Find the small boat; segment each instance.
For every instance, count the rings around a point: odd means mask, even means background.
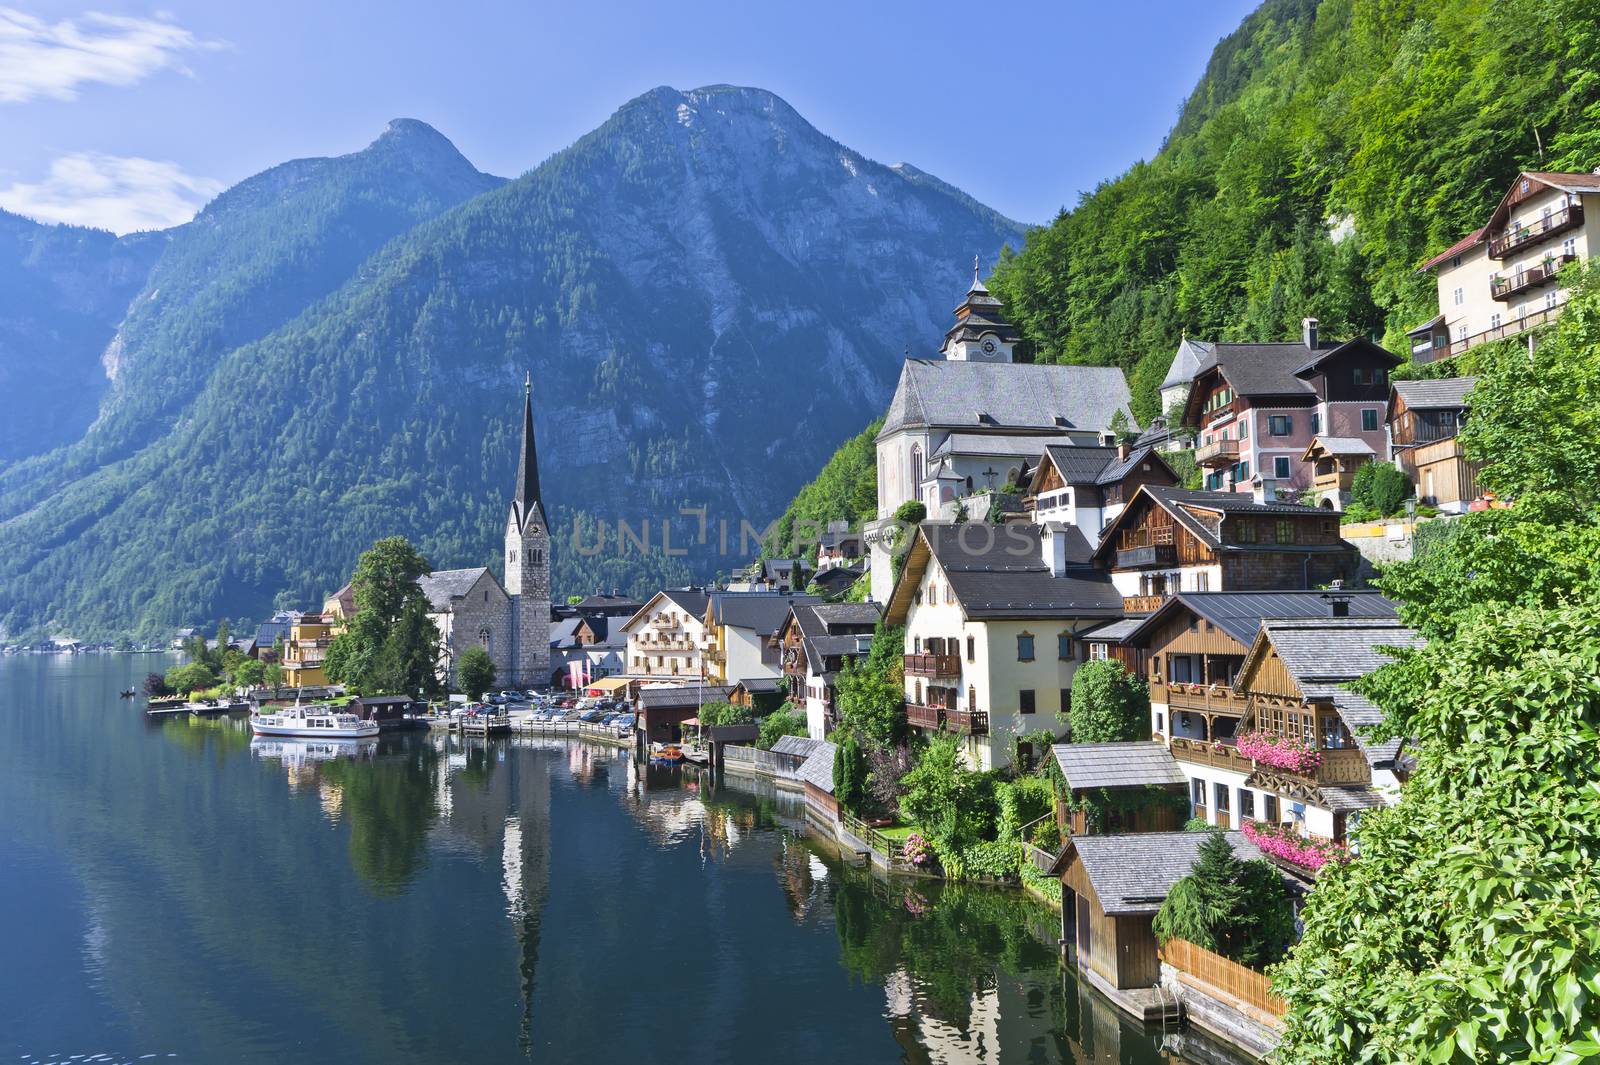
[[[132,688],[122,690],[119,694],[119,698],[123,700],[130,700],[136,697],[136,690]]]
[[[258,736],[291,736],[329,738],[361,738],[378,736],[379,726],[375,721],[365,721],[353,714],[342,712],[331,706],[316,704],[307,706],[294,706],[252,715],[250,722],[253,733]]]
[[[652,760],[675,762],[681,761],[685,758],[682,749],[674,744],[665,744],[651,753]]]

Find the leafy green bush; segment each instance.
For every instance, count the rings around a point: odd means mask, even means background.
[[[779,709],[768,715],[759,722],[760,730],[757,744],[760,749],[768,750],[783,736],[804,736],[808,734],[808,727],[805,713],[786,701]]]
[[[878,668],[872,658],[862,662],[847,662],[835,680],[835,695],[841,730],[853,731],[874,744],[884,746],[894,745],[905,732],[904,689],[899,668],[900,640],[889,641],[880,634],[874,638],[873,657],[881,644],[896,656],[890,666]]]
[[[900,780],[903,791],[900,801],[902,814],[920,826],[939,852],[941,859],[959,855],[976,842],[994,838],[998,809],[994,774],[971,771],[962,763],[959,738],[952,735],[939,735],[930,740],[914,767]]]
[[[1019,878],[1019,865],[1020,847],[1014,842],[981,841],[968,844],[960,849],[958,861],[946,864],[947,873],[952,865],[959,871],[961,879],[976,878],[1013,881]]]
[[[919,500],[910,500],[901,504],[894,512],[894,518],[898,522],[910,525],[915,525],[926,519],[927,513],[926,506]]]
[[[1193,817],[1186,821],[1183,827],[1183,831],[1188,832],[1203,832],[1210,831],[1212,827],[1204,817]]]
[[[865,798],[868,772],[866,758],[859,741],[853,732],[845,732],[836,747],[833,770],[834,796],[846,810],[859,811]]]
[[[702,727],[709,727],[752,723],[754,719],[753,709],[747,706],[737,705],[721,700],[704,703],[696,714]]]
[[[456,668],[458,686],[461,692],[474,699],[493,689],[497,678],[494,663],[486,648],[479,645],[473,645],[465,650],[457,661]]]
[[[1352,477],[1350,494],[1352,511],[1358,508],[1371,510],[1384,517],[1393,516],[1400,511],[1405,501],[1412,493],[1409,478],[1393,464],[1371,461],[1361,466]]]
[[[1053,814],[1054,790],[1049,780],[1039,777],[1023,777],[998,784],[995,789],[998,809],[997,839],[1007,842],[1020,842],[1026,839],[1023,833],[1024,826],[1029,826],[1030,833],[1037,825],[1033,824]]]
[[[1131,673],[1119,662],[1110,659],[1084,663],[1075,670],[1071,689],[1069,719],[1071,727],[1071,743],[1086,743],[1129,741],[1148,737],[1150,729],[1150,705],[1148,688],[1143,679]]]
[[[209,666],[202,662],[192,662],[181,666],[175,667],[167,672],[164,679],[167,686],[173,690],[183,694],[214,687],[218,682],[218,678]]]

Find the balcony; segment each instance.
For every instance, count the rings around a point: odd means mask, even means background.
[[[961,672],[959,658],[956,654],[913,653],[904,655],[904,671],[907,675],[927,677],[950,677],[959,676]]]
[[[1528,289],[1548,283],[1553,279],[1564,264],[1575,260],[1576,256],[1571,254],[1564,254],[1549,257],[1540,263],[1507,278],[1491,277],[1491,297],[1498,301],[1508,301],[1515,295]]]
[[[988,712],[979,710],[962,710],[950,709],[944,711],[944,727],[946,731],[967,735],[987,735],[989,731]]]
[[[1254,765],[1252,760],[1241,755],[1231,744],[1175,737],[1171,741],[1170,749],[1173,756],[1180,761],[1209,766],[1246,774],[1252,772]]]
[[[1189,711],[1242,717],[1246,706],[1244,696],[1233,688],[1222,685],[1207,685],[1196,683],[1170,682],[1164,685],[1157,683],[1151,685],[1151,700],[1159,703],[1164,698],[1170,711]]]
[[[637,646],[640,653],[653,654],[659,654],[668,653],[672,654],[695,653],[700,649],[694,642],[687,640],[662,640],[657,642],[640,641]]]
[[[907,703],[906,708],[907,719],[910,726],[927,729],[936,730],[941,728],[944,710],[938,707]]]
[[[1164,595],[1123,596],[1123,605],[1125,613],[1134,614],[1147,614],[1159,609],[1168,597]]]
[[[1567,207],[1544,218],[1530,226],[1505,232],[1490,239],[1488,253],[1490,258],[1502,260],[1517,249],[1581,225],[1584,219],[1582,203],[1573,203]]]
[[[1177,562],[1175,545],[1168,543],[1121,549],[1117,551],[1116,564],[1118,568],[1126,568],[1163,565],[1173,565]]]
[[[1208,443],[1200,445],[1195,451],[1195,462],[1202,467],[1232,466],[1240,460],[1241,441],[1232,439],[1215,439]]]

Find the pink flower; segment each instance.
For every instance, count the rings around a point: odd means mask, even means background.
[[[1321,765],[1321,754],[1304,743],[1258,732],[1249,732],[1238,737],[1236,747],[1240,754],[1260,764],[1297,773],[1312,773]]]

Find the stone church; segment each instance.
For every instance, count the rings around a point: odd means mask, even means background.
[[[540,497],[530,378],[526,381],[522,439],[513,494],[504,533],[504,584],[486,567],[437,571],[418,582],[432,605],[431,617],[441,632],[440,672],[453,687],[456,665],[462,653],[475,644],[485,647],[494,663],[498,685],[524,688],[551,684],[550,645],[550,532]]]

